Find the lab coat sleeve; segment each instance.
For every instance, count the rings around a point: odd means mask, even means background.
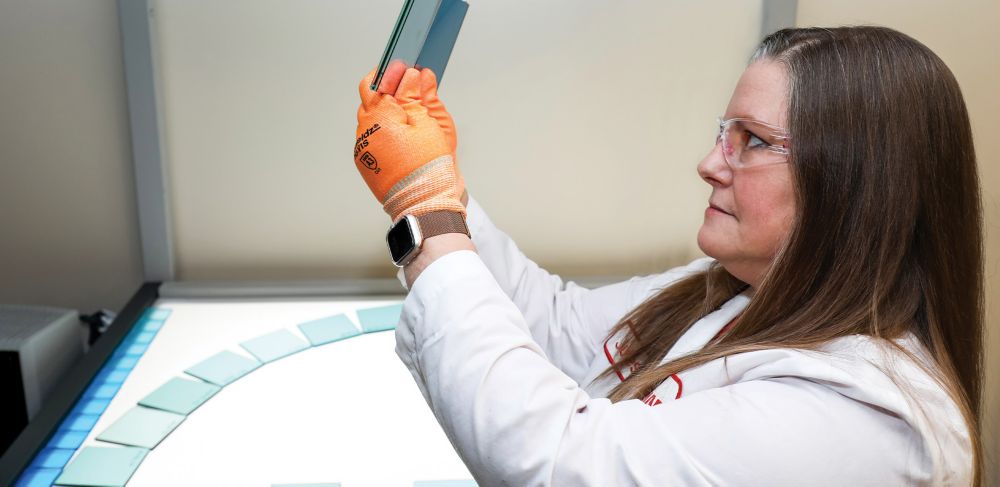
[[[636,278],[591,290],[548,272],[523,254],[512,239],[496,227],[476,200],[469,198],[467,219],[472,237],[482,262],[505,294],[519,310],[531,336],[551,362],[576,381],[583,380],[599,348],[598,344],[606,338],[612,326],[645,298],[654,285],[664,285],[663,275]]]
[[[904,427],[896,432],[878,429],[867,414],[848,408],[831,413],[831,404],[844,400],[817,384],[793,378],[757,380],[706,391],[651,407],[635,400],[612,404],[606,399],[592,398],[571,378],[548,362],[542,349],[532,338],[522,312],[508,298],[475,252],[462,250],[440,257],[421,273],[405,301],[401,321],[396,331],[396,352],[408,368],[443,429],[480,485],[572,485],[576,486],[673,485],[816,485],[834,481],[849,484],[859,472],[871,475],[864,462],[883,462],[885,449],[898,448],[892,433],[907,434]],[[852,459],[848,469],[831,459]]]

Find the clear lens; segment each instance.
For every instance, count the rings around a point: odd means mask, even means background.
[[[758,121],[745,119],[732,119],[720,122],[720,140],[724,157],[731,167],[738,168],[787,162],[788,151],[785,146],[788,137],[784,131],[776,127]]]

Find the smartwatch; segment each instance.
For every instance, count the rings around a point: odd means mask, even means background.
[[[437,235],[448,233],[461,233],[471,237],[465,219],[461,213],[450,211],[436,211],[417,216],[408,214],[390,227],[386,235],[386,240],[393,263],[398,267],[403,267],[413,260],[418,254],[424,240]]]

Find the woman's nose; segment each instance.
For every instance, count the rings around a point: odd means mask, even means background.
[[[697,170],[700,177],[714,187],[719,186],[728,186],[732,180],[732,171],[725,159],[722,150],[722,144],[717,142],[713,148],[701,161],[697,166]]]

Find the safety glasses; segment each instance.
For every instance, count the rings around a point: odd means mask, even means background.
[[[737,169],[788,162],[790,136],[786,129],[757,120],[748,118],[734,118],[726,120],[718,118],[719,130],[717,137],[716,144],[722,143],[722,151],[726,161],[732,169]]]

